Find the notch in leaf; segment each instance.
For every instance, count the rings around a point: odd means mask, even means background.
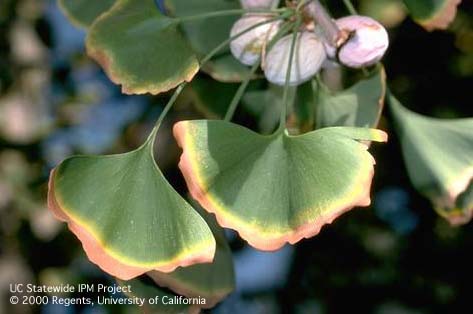
[[[146,93],[157,94],[170,90],[185,81],[190,81],[199,70],[199,63],[187,42],[183,39],[178,30],[178,20],[163,15],[157,8],[153,0],[117,0],[114,6],[108,11],[100,16],[91,26],[87,37],[86,44],[88,54],[100,64],[114,83],[122,85],[122,92],[129,94],[141,94]]]
[[[183,151],[179,165],[192,195],[206,210],[215,214],[220,225],[237,230],[242,238],[255,247],[262,250],[277,250],[286,243],[293,244],[304,238],[312,237],[318,233],[323,225],[330,223],[341,214],[356,206],[366,206],[370,204],[370,187],[374,171],[374,159],[367,151],[367,146],[359,140],[380,141],[387,141],[387,134],[379,130],[356,128],[325,128],[298,136],[290,136],[285,132],[278,132],[269,136],[260,135],[240,126],[228,122],[201,120],[178,122],[174,128],[174,134]]]
[[[124,154],[105,156],[78,156],[67,159],[52,171],[49,184],[48,203],[50,209],[58,219],[67,222],[70,230],[79,238],[89,259],[109,274],[124,280],[130,279],[152,270],[170,272],[180,266],[185,267],[193,264],[212,262],[215,253],[216,243],[211,231],[204,220],[168,183],[154,161],[152,145],[149,140],[145,145],[134,151]]]
[[[405,108],[394,96],[390,95],[389,101],[396,124],[396,129],[401,142],[404,159],[411,181],[417,190],[431,200],[436,211],[453,225],[465,224],[471,220],[473,212],[473,118],[463,119],[437,119],[420,115]]]

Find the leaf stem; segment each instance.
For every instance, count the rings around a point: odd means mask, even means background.
[[[268,14],[283,13],[291,10],[287,8],[280,8],[278,9],[250,9],[252,10],[244,9],[237,9],[225,10],[210,12],[188,16],[176,17],[175,19],[180,22],[186,22],[203,19],[217,17],[225,16],[238,15],[252,13]]]
[[[160,115],[153,129],[145,142],[143,146],[147,146],[145,145],[154,143],[157,133],[164,119],[165,118],[172,107],[188,82],[182,82],[176,89],[167,103]]]
[[[281,109],[280,119],[279,130],[283,130],[286,125],[287,110],[289,99],[289,95],[290,81],[291,75],[294,56],[296,41],[297,43],[297,38],[299,34],[297,30],[298,30],[301,21],[298,21],[295,26],[289,54],[288,66],[286,74],[284,89],[283,94],[283,99]]]
[[[343,1],[345,5],[345,6],[351,15],[358,15],[358,13],[353,4],[351,1],[352,0],[343,0]]]
[[[244,81],[242,82],[234,96],[226,112],[224,119],[224,121],[230,121],[232,118],[241,99],[251,79],[256,71],[259,67],[261,63],[261,57],[252,67],[250,71]]]

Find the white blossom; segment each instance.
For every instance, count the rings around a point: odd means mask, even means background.
[[[264,45],[272,39],[279,29],[280,21],[274,21],[257,27],[247,32],[234,40],[230,44],[230,49],[234,57],[238,59],[242,63],[246,65],[252,65],[256,63],[260,57]],[[240,18],[232,27],[230,35],[231,37],[235,36],[249,28],[257,24],[270,20],[273,16],[265,15],[247,14]]]
[[[289,85],[298,85],[311,79],[320,69],[323,63],[326,58],[326,54],[321,40],[319,36],[312,32],[303,32],[297,34],[295,48],[292,60],[292,64],[289,81]],[[292,33],[280,39],[268,53],[265,59],[264,73],[268,81],[278,85],[284,85],[286,80],[286,76],[289,64],[291,46],[293,38]]]
[[[279,4],[279,0],[240,0],[241,6],[246,9],[255,9],[272,8],[276,8]]]
[[[359,68],[372,65],[378,62],[384,55],[389,45],[389,38],[386,29],[377,21],[369,17],[353,15],[341,18],[335,21],[341,31],[348,32],[350,33],[350,38],[341,47],[338,53],[338,58],[341,63],[349,67],[355,68]]]

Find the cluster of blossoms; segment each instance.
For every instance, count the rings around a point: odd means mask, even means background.
[[[289,64],[292,63],[289,85],[298,85],[311,79],[328,62],[336,62],[352,68],[361,68],[375,64],[382,58],[388,48],[389,42],[387,31],[380,23],[369,17],[354,15],[341,18],[333,21],[330,17],[326,17],[318,11],[323,10],[318,2],[308,1],[300,7],[301,24],[297,31],[294,52],[290,61],[290,53],[293,40],[293,34],[286,35],[276,41],[271,47],[267,47],[271,41],[279,32],[283,24],[282,20],[277,20],[274,15],[266,13],[248,13],[242,16],[233,26],[230,36],[236,36],[246,30],[251,29],[231,42],[230,48],[232,53],[241,63],[252,66],[261,61],[261,66],[268,81],[278,85],[284,85]],[[279,4],[279,0],[240,0],[243,8],[248,9],[269,9],[276,8]],[[329,38],[334,28],[336,32],[336,38]]]

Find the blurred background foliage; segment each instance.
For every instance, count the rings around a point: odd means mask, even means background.
[[[49,170],[70,154],[98,154],[122,152],[135,148],[143,141],[163,107],[168,96],[125,96],[84,53],[84,32],[73,27],[52,0],[0,0],[0,313],[43,313],[47,314],[92,313],[135,313],[137,309],[126,307],[37,307],[11,306],[8,301],[10,283],[56,284],[61,283],[113,283],[112,279],[88,262],[77,240],[47,212],[45,200]],[[273,253],[258,252],[248,247],[231,232],[227,234],[234,252],[237,280],[237,291],[211,313],[295,313],[306,314],[357,313],[390,314],[467,313],[470,302],[473,273],[473,258],[469,252],[473,246],[472,224],[455,229],[433,212],[429,202],[414,191],[408,180],[395,134],[391,132],[390,143],[372,150],[378,161],[373,192],[373,205],[368,209],[357,209],[341,217],[334,225],[326,227],[317,237]],[[447,31],[429,33],[409,19],[401,0],[361,0],[356,3],[362,14],[373,16],[390,29],[391,45],[385,64],[391,89],[407,107],[426,115],[452,118],[473,116],[473,1],[463,1],[458,16]],[[187,191],[177,166],[179,151],[171,134],[172,121],[190,118],[220,116],[236,88],[233,84],[214,83],[207,75],[201,75],[184,93],[159,135],[157,161],[170,181],[182,194]],[[278,105],[257,108],[258,95],[250,90],[237,112],[235,121],[264,132],[272,128],[271,116],[278,116]],[[326,1],[336,17],[348,14],[341,1]],[[387,110],[380,128],[393,131]],[[341,74],[334,72],[331,85],[342,87]],[[264,86],[265,81],[255,81],[253,89]]]

